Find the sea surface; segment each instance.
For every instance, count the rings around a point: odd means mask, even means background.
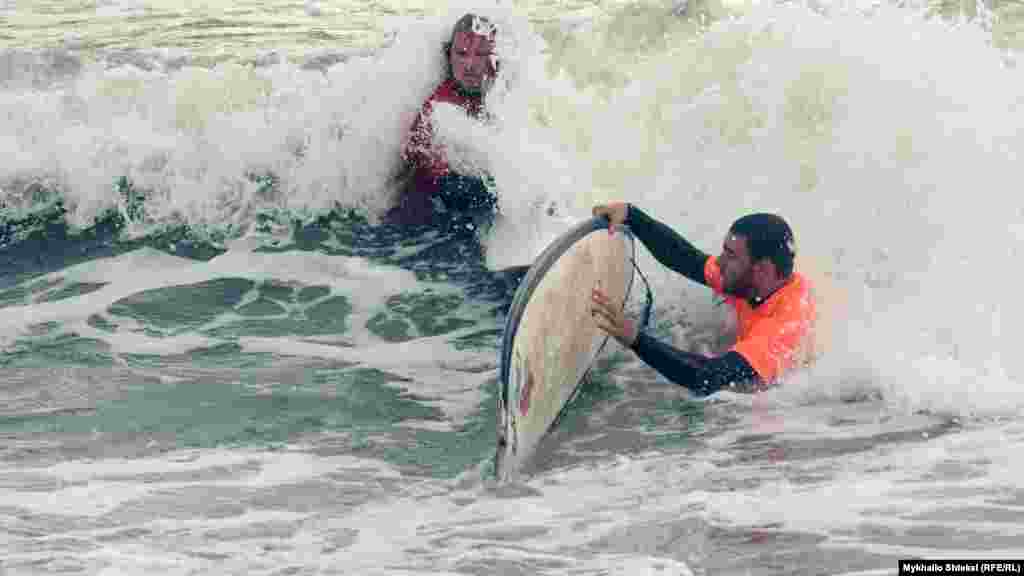
[[[1022,8],[1021,3],[553,1],[449,4],[414,0],[16,0],[0,1],[0,574],[191,575],[895,575],[899,558],[1024,558],[1024,301],[1020,296],[1024,252]],[[783,213],[796,231],[800,269],[818,285],[826,331],[826,351],[817,363],[768,392],[693,398],[611,343],[583,390],[520,479],[494,481],[498,346],[517,279],[508,269],[528,264],[553,238],[608,199],[629,200],[715,254],[732,219],[752,210]],[[493,121],[483,126],[440,106],[435,126],[456,167],[493,175],[501,213],[492,226],[398,228],[379,223],[401,180],[400,149],[416,110],[442,76],[441,44],[466,10],[488,15],[498,24],[501,73],[486,102]],[[730,346],[733,320],[708,291],[667,270],[641,249],[637,258],[655,296],[651,332],[681,348],[712,353]]]

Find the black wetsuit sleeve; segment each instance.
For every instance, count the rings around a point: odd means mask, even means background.
[[[631,347],[642,360],[671,381],[687,388],[696,396],[707,396],[725,388],[735,389],[744,392],[749,391],[759,384],[759,377],[744,357],[735,351],[731,351],[721,356],[710,358],[682,351],[659,341],[641,332]]]
[[[636,238],[640,240],[658,262],[696,282],[707,285],[704,271],[709,255],[698,249],[668,226],[656,220],[632,205],[627,205],[626,223]]]

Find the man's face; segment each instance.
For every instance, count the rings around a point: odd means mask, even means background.
[[[449,58],[454,79],[464,90],[475,92],[481,91],[487,82],[494,76],[495,72],[493,61],[493,41],[487,37],[469,32],[456,32],[450,50]]]
[[[722,277],[723,291],[728,294],[745,298],[753,289],[753,268],[745,237],[729,233],[724,240],[721,254],[718,261]]]

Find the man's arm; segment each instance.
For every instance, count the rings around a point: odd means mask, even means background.
[[[632,232],[661,264],[685,276],[691,280],[704,285],[708,285],[704,271],[709,255],[698,249],[668,226],[654,219],[635,206],[628,204],[625,223],[630,226]]]
[[[711,358],[679,350],[667,344],[660,342],[644,333],[639,333],[630,348],[645,362],[671,381],[687,388],[696,396],[707,396],[725,388],[737,388],[741,391],[747,391],[759,384],[760,380],[757,374],[744,357],[735,351],[731,351],[721,356]]]

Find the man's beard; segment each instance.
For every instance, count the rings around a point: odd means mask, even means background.
[[[754,295],[753,285],[749,271],[737,279],[737,281],[728,286],[724,281],[723,284],[723,292],[727,295],[743,299],[747,299]]]

